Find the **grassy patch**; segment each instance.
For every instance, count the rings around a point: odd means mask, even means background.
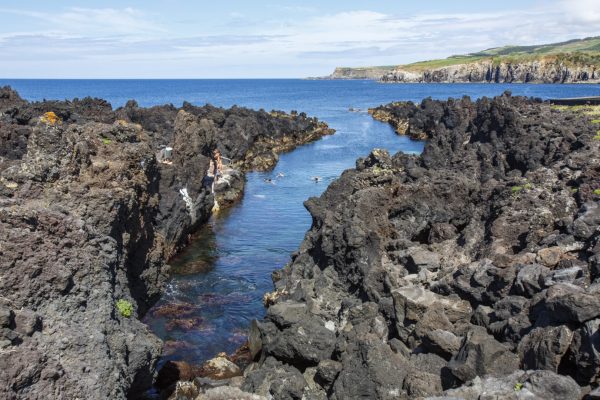
[[[103,144],[107,145],[111,144],[111,140],[107,138],[102,138],[102,140]]]
[[[532,190],[534,186],[533,185],[532,183],[526,182],[526,183],[522,185],[512,186],[511,189],[513,196],[516,196],[520,194],[521,192],[526,191]]]
[[[516,383],[515,383],[514,387],[514,391],[520,391],[522,390],[524,385],[523,384],[523,383],[518,382]]]
[[[133,312],[133,305],[128,301],[123,299],[119,299],[116,303],[116,307],[118,312],[124,317],[128,318],[132,316]]]
[[[594,195],[596,195],[600,196],[600,189],[596,189],[593,191]]]

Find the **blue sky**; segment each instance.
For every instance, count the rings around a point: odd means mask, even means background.
[[[324,1],[245,1],[135,0],[74,2],[57,0],[50,2],[22,0],[0,3],[0,78],[283,78],[327,75],[336,66],[392,65],[465,53],[507,44],[536,44],[600,35],[600,0],[507,0],[500,2],[468,1]]]

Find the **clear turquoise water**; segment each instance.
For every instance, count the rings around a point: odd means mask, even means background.
[[[312,220],[302,205],[309,196],[317,196],[345,169],[353,167],[357,158],[366,155],[374,148],[417,153],[422,151],[423,144],[396,135],[388,125],[374,121],[365,111],[368,107],[399,100],[419,101],[428,96],[439,99],[468,95],[474,98],[497,95],[508,89],[517,94],[546,98],[600,95],[600,85],[409,84],[384,85],[369,81],[238,80],[174,80],[62,81],[0,80],[0,85],[10,84],[29,100],[56,99],[91,96],[105,98],[115,106],[121,106],[129,99],[136,99],[141,106],[169,103],[180,105],[185,100],[198,104],[209,103],[220,106],[238,105],[256,108],[304,111],[321,119],[337,130],[336,134],[282,156],[274,171],[267,173],[250,173],[242,202],[215,218],[198,234],[196,240],[172,263],[180,273],[174,275],[163,298],[145,319],[152,330],[167,342],[164,359],[181,359],[198,364],[222,351],[231,352],[244,342],[249,322],[263,316],[262,295],[272,289],[271,272],[288,263],[290,253],[296,250]],[[183,312],[178,316],[160,314],[163,305],[183,304]],[[314,175],[324,177],[318,184],[311,180]],[[360,108],[363,112],[350,112],[349,107]],[[264,183],[265,178],[273,178],[274,184]],[[286,176],[278,179],[279,172]]]

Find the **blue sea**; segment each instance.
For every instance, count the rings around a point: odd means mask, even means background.
[[[222,351],[232,352],[245,341],[250,320],[264,316],[262,295],[272,290],[271,273],[289,262],[289,255],[297,249],[311,223],[311,219],[302,203],[311,196],[317,196],[343,171],[354,166],[357,158],[367,155],[374,148],[384,148],[393,153],[400,151],[419,154],[424,144],[396,135],[388,125],[373,120],[366,112],[367,108],[398,100],[419,101],[427,96],[433,98],[494,96],[509,90],[514,94],[544,98],[600,96],[600,85],[458,84],[380,84],[370,81],[250,80],[0,80],[0,85],[10,85],[28,100],[83,98],[87,96],[105,98],[115,107],[123,106],[128,99],[135,99],[141,107],[169,103],[180,106],[184,100],[199,105],[207,103],[225,107],[236,105],[259,109],[298,110],[326,121],[337,133],[283,155],[273,172],[248,174],[245,196],[238,205],[216,216],[200,231],[191,245],[173,261],[175,272],[162,299],[145,318],[150,328],[166,342],[164,360],[175,359],[198,364]],[[177,305],[182,311],[179,316],[166,315],[161,311],[165,305]],[[312,181],[313,176],[323,177],[321,182]]]

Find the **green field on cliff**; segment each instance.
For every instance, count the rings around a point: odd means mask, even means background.
[[[570,65],[600,65],[600,37],[591,37],[589,38],[572,40],[564,42],[550,44],[523,46],[515,46],[511,45],[489,49],[465,55],[457,55],[442,59],[430,60],[395,66],[377,66],[360,68],[360,70],[385,70],[389,71],[399,68],[411,71],[419,71],[439,68],[491,59],[494,65],[507,62],[515,63],[539,60],[560,61]],[[359,70],[359,68],[348,68],[348,70]]]

